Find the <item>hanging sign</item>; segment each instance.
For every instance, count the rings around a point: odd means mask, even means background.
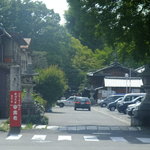
[[[10,91],[10,127],[21,127],[21,91]]]

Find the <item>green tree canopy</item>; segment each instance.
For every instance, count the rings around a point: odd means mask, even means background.
[[[110,64],[110,63],[113,59],[112,53],[112,49],[108,47],[104,46],[106,47],[102,50],[96,49],[93,53],[92,49],[91,49],[86,46],[82,45],[80,41],[74,38],[72,38],[72,46],[75,50],[75,55],[72,59],[73,65],[77,68],[83,73],[87,73],[87,72],[95,70],[103,67]]]
[[[49,9],[47,9],[46,5],[43,3],[38,1],[34,2],[31,0],[1,0],[0,3],[0,21],[3,25],[7,31],[15,31],[19,33],[23,36],[25,37],[29,37],[33,38],[37,36],[42,34],[44,29],[48,26],[56,26],[59,24],[60,18],[58,14],[54,13],[54,11]]]
[[[64,95],[65,89],[66,91],[68,87],[67,84],[67,80],[66,80],[64,72],[56,66],[54,65],[48,68],[44,69],[39,72],[39,75],[40,76],[36,77],[37,85],[35,87],[36,92],[41,94],[42,97],[46,100],[47,100],[48,104],[51,106],[55,103],[57,99]]]
[[[131,45],[133,49],[128,50],[128,46],[125,50],[127,55],[126,56],[130,55],[137,61],[141,61],[145,63],[150,63],[150,41],[149,43],[150,35],[150,26],[149,28],[150,20],[150,0],[145,0],[141,1],[141,0],[136,1],[134,0],[115,0],[117,1],[111,0],[106,1],[104,0],[67,0],[69,4],[69,10],[66,15],[67,22],[67,26],[69,30],[82,39],[88,42],[86,35],[80,33],[86,30],[89,34],[89,30],[92,31],[91,36],[94,40],[93,36],[98,38],[102,37],[107,43],[115,48],[116,44],[121,43],[126,43],[126,45]],[[91,18],[94,19],[91,24]]]

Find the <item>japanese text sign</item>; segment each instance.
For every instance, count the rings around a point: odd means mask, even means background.
[[[21,91],[10,91],[10,127],[20,127],[21,125]]]

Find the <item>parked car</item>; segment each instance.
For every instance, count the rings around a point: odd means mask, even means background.
[[[128,105],[136,103],[137,101],[141,101],[143,99],[144,95],[140,95],[142,96],[137,96],[133,99],[129,100],[128,98],[128,102],[127,100],[126,102],[124,98],[123,100],[119,102],[119,105],[117,105],[117,110],[120,112],[126,113],[126,110]]]
[[[65,99],[57,100],[56,105],[60,107],[69,106],[74,106],[74,103],[77,96],[71,96],[67,99]]]
[[[103,100],[100,101],[99,104],[101,107],[105,107],[109,104],[107,103],[113,102],[117,99],[124,96],[125,95],[120,94],[122,95],[118,94],[116,95],[112,95],[108,97]]]
[[[88,109],[90,112],[91,108],[91,102],[89,98],[87,97],[77,97],[75,100],[74,110],[77,110],[77,108]]]
[[[146,93],[128,93],[130,94],[125,94],[122,100],[117,102],[116,107],[117,108],[119,108],[119,105],[124,102],[131,101],[137,97],[143,95],[144,97]],[[118,111],[120,110],[118,109],[117,109]]]
[[[130,115],[128,116],[133,116],[133,111],[136,107],[140,105],[142,103],[139,101],[133,104],[128,105],[127,109],[126,110],[126,114]]]
[[[107,107],[110,111],[115,111],[117,102],[122,100],[123,97],[121,97],[115,100],[115,101],[108,104]]]

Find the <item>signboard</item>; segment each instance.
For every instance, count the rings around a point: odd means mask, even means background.
[[[21,91],[10,91],[10,127],[20,127],[21,125]]]

